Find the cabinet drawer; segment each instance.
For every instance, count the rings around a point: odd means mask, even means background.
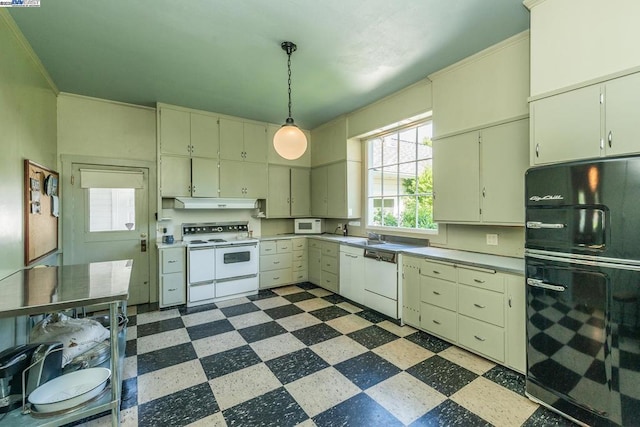
[[[304,250],[294,250],[293,252],[293,256],[292,258],[294,262],[306,260],[307,258],[307,252]]]
[[[458,282],[464,284],[490,290],[497,292],[504,293],[504,276],[498,273],[464,268],[458,268]]]
[[[364,252],[364,249],[360,247],[355,247],[343,244],[341,245],[340,246],[340,252],[346,253],[352,255],[359,256],[363,256]]]
[[[298,283],[307,281],[308,276],[307,269],[300,269],[302,270],[293,271],[292,276],[293,274],[293,281],[294,283]]]
[[[456,311],[457,307],[457,284],[444,280],[431,277],[422,276],[420,279],[421,288],[420,293],[421,301],[450,310]]]
[[[309,248],[313,248],[320,249],[322,248],[322,241],[315,239],[308,239],[308,242]]]
[[[420,324],[422,328],[428,331],[454,342],[457,340],[457,316],[455,312],[444,309],[425,303],[421,303],[421,320]]]
[[[292,246],[294,251],[305,250],[307,246],[307,239],[305,238],[299,238],[295,239],[292,239]]]
[[[301,260],[297,261],[293,261],[292,264],[292,270],[295,271],[306,270],[308,267],[307,260]]]
[[[290,254],[277,254],[273,255],[266,255],[260,257],[260,272],[274,270],[286,268],[291,268],[292,262]]]
[[[286,284],[292,282],[292,278],[291,269],[281,269],[264,272],[260,272],[260,287],[271,287]]]
[[[337,258],[336,257],[328,256],[324,256],[323,254],[322,259],[322,270],[330,273],[337,274],[339,270]]]
[[[277,253],[290,253],[292,250],[292,244],[291,240],[277,240],[276,243]]]
[[[504,329],[499,327],[460,315],[458,316],[459,332],[459,343],[469,348],[496,360],[502,362],[504,361]]]
[[[337,257],[339,250],[339,245],[336,243],[326,242],[322,242],[322,254],[324,255],[328,255],[333,257]]]
[[[321,286],[333,292],[338,293],[338,275],[336,274],[325,271],[322,271],[321,276],[321,281],[320,286]]]
[[[276,248],[276,241],[261,241],[259,247],[260,245],[260,255],[269,255],[276,254],[277,249]]]
[[[161,250],[162,256],[162,274],[180,272],[184,270],[185,248],[170,248]]]
[[[433,277],[449,281],[456,282],[456,270],[454,265],[424,260],[420,267],[420,275],[426,276]]]
[[[161,276],[161,284],[162,300],[161,302],[163,307],[167,306],[183,304],[185,303],[185,281],[182,272],[177,273],[167,274]]]
[[[491,323],[500,327],[504,326],[504,298],[503,294],[460,284],[458,290],[458,309],[459,313],[482,321]]]

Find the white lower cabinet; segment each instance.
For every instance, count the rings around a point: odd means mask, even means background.
[[[306,238],[295,238],[289,239],[263,240],[260,245],[260,288],[270,288],[295,283],[303,282],[307,280],[306,249]]]
[[[415,326],[459,346],[520,372],[524,374],[526,362],[525,282],[523,276],[451,263],[430,260],[404,255],[402,263],[402,321],[410,325]]]
[[[159,249],[159,278],[160,290],[159,294],[160,298],[159,307],[165,307],[183,304],[186,302],[186,287],[185,264],[185,248],[181,247],[175,247],[171,248],[165,248]]]
[[[374,309],[394,319],[398,319],[398,287],[397,264],[378,260],[370,258],[364,258],[364,305]]]
[[[344,245],[340,245],[340,256],[339,267],[340,271],[339,278],[339,283],[340,295],[351,300],[361,304],[365,304],[364,273],[364,266],[363,249]]]
[[[321,241],[316,239],[308,239],[308,280],[312,283],[316,285],[320,285],[321,280],[322,264],[322,256]]]

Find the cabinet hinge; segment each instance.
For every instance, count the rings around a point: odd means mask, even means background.
[[[71,182],[72,187],[73,186],[75,181],[75,179],[74,175],[71,175],[71,180],[70,178]]]
[[[481,144],[482,140],[482,134],[479,133],[478,136],[478,143]]]
[[[421,322],[421,313],[419,316],[419,322]]]
[[[482,212],[482,210],[480,207],[479,209],[479,213],[481,216]]]

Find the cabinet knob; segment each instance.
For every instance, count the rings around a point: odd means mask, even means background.
[[[483,187],[482,192],[482,197],[485,198],[486,196],[486,189],[487,188]]]
[[[537,157],[539,157],[539,143],[537,143],[535,149],[536,158]]]
[[[612,146],[612,131],[609,131],[608,136],[608,144],[611,149]]]

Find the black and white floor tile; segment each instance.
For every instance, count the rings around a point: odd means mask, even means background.
[[[410,327],[396,324],[385,316],[308,283],[262,291],[257,295],[194,308],[183,307],[159,311],[148,306],[129,307],[121,418],[122,426],[356,426],[568,426],[572,424],[525,398],[523,376]],[[110,425],[110,417],[102,416],[79,424],[89,427]]]

